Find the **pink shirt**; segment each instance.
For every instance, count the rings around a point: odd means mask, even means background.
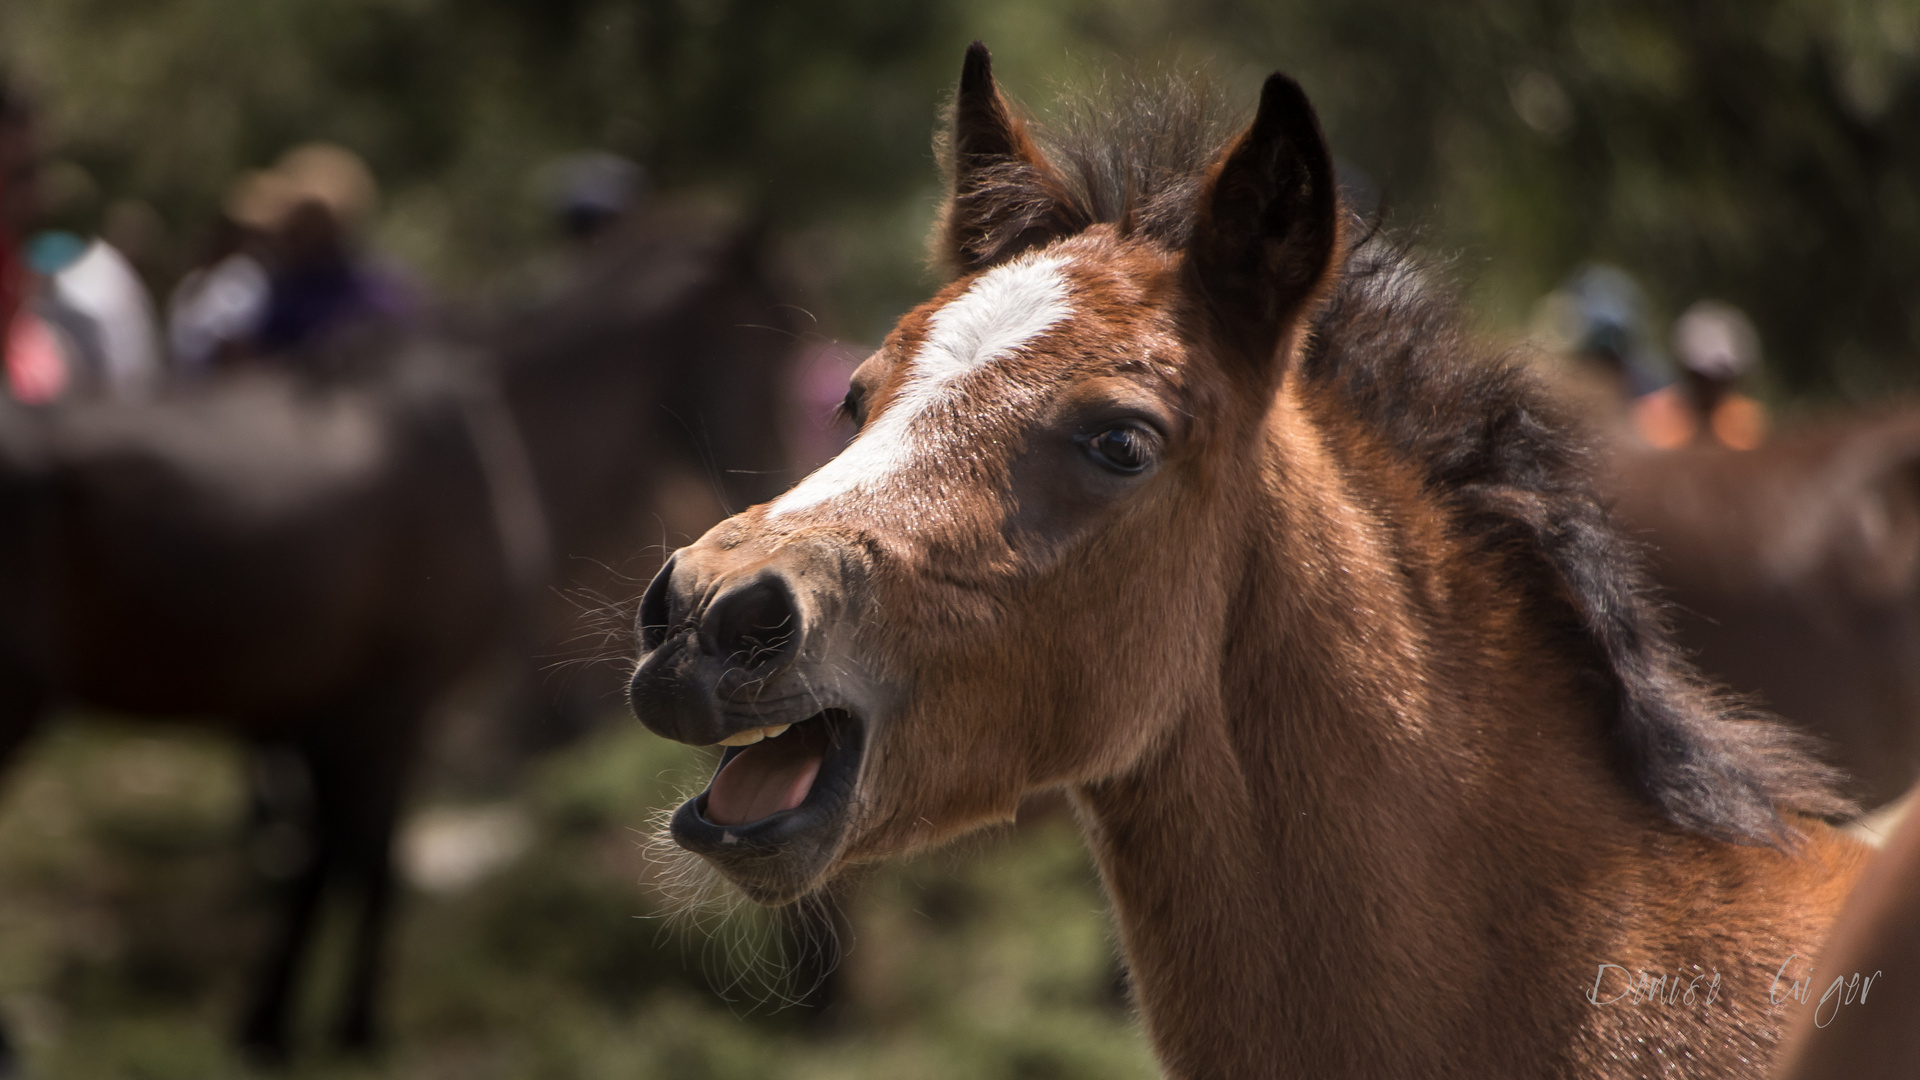
[[[23,307],[16,312],[6,337],[4,354],[8,389],[16,400],[25,404],[43,404],[58,398],[66,389],[69,379],[66,364],[53,333],[41,319]]]

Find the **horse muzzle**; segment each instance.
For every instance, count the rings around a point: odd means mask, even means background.
[[[800,719],[814,711],[792,694],[779,694],[803,640],[800,612],[792,590],[778,572],[764,571],[741,583],[707,583],[714,597],[703,603],[699,593],[675,589],[675,572],[683,560],[677,554],[658,574],[642,600],[638,621],[643,654],[629,685],[629,701],[641,721],[658,735],[697,746],[751,741],[752,734]]]
[[[643,723],[657,734],[696,746],[726,747],[709,787],[678,809],[670,826],[676,843],[710,860],[756,902],[783,903],[804,894],[828,872],[846,837],[868,739],[865,711],[850,701],[843,667],[809,655],[805,613],[788,574],[775,565],[715,567],[727,554],[697,547],[675,554],[647,590],[637,619],[643,652],[629,687],[630,704]]]

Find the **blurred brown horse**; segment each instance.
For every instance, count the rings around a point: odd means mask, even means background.
[[[759,498],[785,483],[779,393],[792,344],[782,292],[759,264],[758,243],[740,230],[662,212],[605,243],[558,299],[459,338],[417,335],[357,352],[358,375],[319,387],[262,374],[144,408],[103,404],[0,412],[0,757],[11,756],[56,705],[81,704],[137,716],[203,722],[298,753],[310,775],[315,855],[293,883],[285,920],[261,970],[241,1036],[266,1057],[286,1054],[291,996],[324,890],[336,878],[359,886],[359,925],[336,1035],[347,1046],[372,1041],[382,942],[393,891],[389,844],[430,703],[509,638],[526,648],[543,636],[522,624],[574,555],[595,555],[660,536],[654,482],[674,468],[714,480],[718,502]]]
[[[1920,774],[1920,407],[1795,430],[1748,452],[1705,446],[1662,452],[1620,447],[1600,476],[1625,529],[1651,546],[1655,576],[1672,599],[1676,633],[1702,669],[1816,735],[1828,745],[1833,760],[1859,781],[1858,795],[1873,806],[1903,794]]]
[[[1030,791],[1069,790],[1111,899],[1145,1027],[1169,1077],[1749,1076],[1764,1067],[1793,1008],[1767,996],[1782,961],[1814,953],[1866,851],[1818,819],[1845,811],[1794,736],[1707,688],[1664,635],[1640,564],[1591,491],[1581,450],[1531,381],[1481,348],[1421,266],[1379,242],[1356,244],[1336,196],[1332,157],[1302,90],[1281,74],[1269,78],[1250,128],[1217,128],[1179,90],[1100,111],[1100,124],[1043,143],[995,89],[985,48],[975,44],[964,66],[954,113],[952,197],[937,240],[957,279],[906,316],[855,376],[845,406],[861,428],[848,450],[778,499],[735,516],[674,555],[643,598],[632,703],[650,729],[688,744],[728,746],[709,788],[673,814],[673,839],[755,900],[782,904],[843,872],[1009,818]],[[1637,976],[1660,978],[1660,999],[1626,1002]]]

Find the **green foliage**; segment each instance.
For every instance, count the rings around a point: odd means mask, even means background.
[[[1863,398],[1920,382],[1913,359],[1920,335],[1908,304],[1920,284],[1920,28],[1920,8],[1894,0],[1699,0],[1693,3],[1487,0],[1463,8],[1365,0],[1325,7],[1321,22],[1333,94],[1323,98],[1337,142],[1418,217],[1436,221],[1435,238],[1490,261],[1480,294],[1508,322],[1571,267],[1591,258],[1618,262],[1640,277],[1670,314],[1705,295],[1746,307],[1763,329],[1772,374],[1783,391]]]
[[[550,240],[534,194],[538,166],[560,153],[603,146],[645,161],[668,187],[708,187],[768,216],[788,239],[799,274],[817,288],[826,331],[870,339],[929,287],[920,246],[939,194],[928,138],[966,40],[987,39],[1015,96],[1043,107],[1061,84],[1085,84],[1120,57],[1146,66],[1203,67],[1240,101],[1276,66],[1298,74],[1320,105],[1339,153],[1384,192],[1396,219],[1441,249],[1466,253],[1464,269],[1494,324],[1518,325],[1531,302],[1586,259],[1614,260],[1640,276],[1669,313],[1706,294],[1742,303],[1761,323],[1780,390],[1860,398],[1917,381],[1909,302],[1920,283],[1920,10],[1902,0],[1487,0],[1443,6],[1388,0],[1246,4],[1163,0],[935,0],[909,5],[870,0],[147,0],[29,0],[0,7],[0,58],[43,88],[56,152],[85,168],[105,197],[139,197],[157,206],[173,230],[175,261],[234,175],[307,138],[335,139],[364,153],[389,187],[380,243],[450,288],[492,279]]]

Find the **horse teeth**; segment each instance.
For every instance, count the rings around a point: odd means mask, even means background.
[[[776,737],[787,731],[791,724],[782,724],[757,728],[739,732],[720,741],[718,745],[727,747],[744,746],[759,742],[765,738]]]

